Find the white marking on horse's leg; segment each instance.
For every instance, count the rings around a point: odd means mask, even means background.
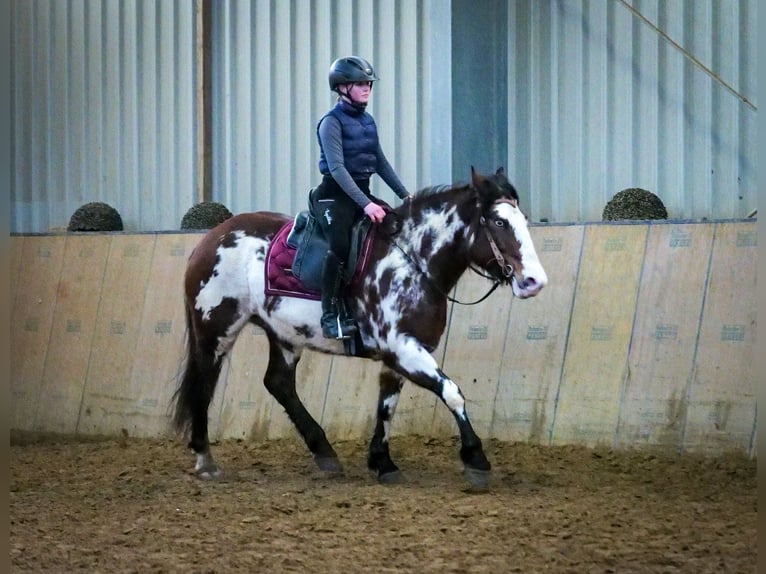
[[[279,349],[281,353],[286,365],[292,366],[300,359],[301,351],[300,347],[292,350],[282,345],[279,345]]]
[[[245,316],[240,316],[227,330],[226,335],[219,338],[214,357],[216,361],[230,351],[236,340],[241,330],[249,320],[249,317]]]
[[[400,366],[409,373],[422,373],[434,379],[439,378],[439,372],[438,365],[432,355],[425,350],[421,344],[411,337],[392,332],[389,336],[387,342],[389,347],[396,355]]]
[[[462,420],[466,420],[465,405],[465,400],[461,393],[459,388],[456,383],[447,377],[443,377],[442,381],[441,398],[453,413]]]
[[[435,383],[434,388],[440,398],[454,414],[462,420],[466,420],[465,405],[465,400],[457,384],[445,375],[439,368],[437,363],[431,354],[426,351],[421,345],[411,338],[399,335],[397,339],[397,355],[400,365],[415,378],[419,374],[423,375]]]
[[[400,391],[397,391],[386,398],[383,402],[383,404],[387,411],[387,417],[383,419],[383,427],[384,431],[383,442],[389,442],[391,422],[396,410],[400,396]]]

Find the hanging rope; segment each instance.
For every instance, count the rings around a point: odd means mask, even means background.
[[[745,96],[741,94],[714,72],[703,64],[690,53],[670,37],[625,0],[618,0],[619,2],[678,50],[687,58],[739,99],[754,111],[757,111],[757,107]]]

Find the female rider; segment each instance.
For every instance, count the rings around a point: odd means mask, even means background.
[[[348,257],[351,229],[356,220],[364,214],[375,223],[381,223],[386,213],[378,199],[370,194],[370,177],[376,172],[398,197],[405,199],[411,197],[386,158],[380,146],[375,121],[366,109],[373,84],[378,79],[371,64],[363,58],[351,56],[335,60],[330,67],[329,78],[330,89],[338,94],[337,104],[318,121],[317,134],[320,150],[319,168],[324,180],[310,194],[310,207],[329,242],[329,249],[324,260],[322,272],[322,315],[321,324],[324,337],[341,339],[352,336],[355,330],[354,320],[339,317],[339,300],[344,266]]]

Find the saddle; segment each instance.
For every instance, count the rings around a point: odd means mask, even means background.
[[[288,221],[277,233],[268,246],[265,262],[265,295],[293,297],[317,300],[321,299],[322,266],[325,255],[329,248],[329,244],[314,216],[306,209],[298,213],[294,220]],[[350,278],[346,277],[344,290],[358,282],[366,269],[376,229],[368,217],[362,217],[353,225],[351,233],[351,244],[346,268],[353,271]]]

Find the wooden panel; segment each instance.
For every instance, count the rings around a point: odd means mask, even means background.
[[[67,238],[63,264],[59,283],[57,301],[53,317],[53,324],[43,377],[41,397],[34,421],[35,429],[54,432],[75,433],[91,351],[109,246],[109,236],[99,235],[72,235]]]
[[[16,298],[23,257],[24,236],[10,236],[10,254],[9,269],[10,275],[9,282],[10,293],[9,291],[10,301],[10,309],[14,309],[14,303]]]
[[[407,379],[403,387],[391,428],[391,436],[402,435],[408,435],[439,436],[439,431],[444,436],[444,428],[446,424],[433,425],[435,411],[443,409],[445,419],[452,416],[440,400],[432,392],[414,384]],[[449,429],[448,435],[454,434],[453,430]],[[432,353],[435,358],[440,355]]]
[[[215,435],[223,438],[232,438],[262,440],[267,437],[270,416],[273,408],[280,408],[276,402],[263,385],[263,378],[268,364],[269,354],[269,342],[263,330],[248,324],[241,332],[229,357],[228,371],[222,375],[218,385],[217,394],[221,397],[220,427]],[[211,413],[217,412],[215,402],[211,407]]]
[[[22,247],[22,258],[11,321],[10,362],[11,390],[10,429],[31,430],[39,397],[51,330],[66,241],[66,236],[29,236],[24,239]]]
[[[625,379],[617,441],[618,446],[654,445],[673,450],[679,448],[686,414],[686,395],[693,363],[714,228],[712,224],[688,224],[684,225],[658,225],[650,227],[646,254],[639,293],[627,374]]]
[[[619,399],[627,363],[628,351],[647,232],[646,225],[594,225],[586,227],[581,267],[576,288],[570,329],[551,442],[557,444],[613,444],[617,427]]]
[[[754,356],[757,318],[756,288],[757,240],[756,222],[717,224],[715,234],[708,287],[706,293],[693,378],[689,394],[688,414],[683,446],[689,451],[716,451],[738,449],[748,452],[754,427],[756,413]]]
[[[120,434],[123,430],[133,432],[152,422],[136,410],[136,395],[132,388],[132,373],[134,365],[143,359],[137,355],[138,341],[156,235],[126,235],[110,235],[110,245],[85,389],[83,403],[77,429],[82,434]]]
[[[476,305],[466,305],[454,304],[452,312],[449,334],[446,344],[443,370],[461,389],[466,401],[466,411],[478,436],[487,436],[490,430],[501,365],[503,348],[509,323],[508,319],[513,295],[510,287],[500,287],[488,299]],[[471,271],[462,277],[458,284],[455,298],[459,301],[468,302],[477,301],[493,284]],[[433,420],[434,432],[438,435],[455,434],[458,430],[452,414],[439,400]]]
[[[538,227],[532,229],[537,250],[550,282],[535,299],[514,302],[511,308],[507,340],[505,344],[491,432],[491,436],[502,440],[525,441],[543,444],[549,444],[567,340],[584,232],[584,226]]]
[[[189,255],[199,240],[199,236],[179,234],[158,234],[156,237],[141,318],[133,368],[127,394],[133,401],[130,414],[131,418],[136,416],[136,421],[125,420],[122,427],[127,429],[132,436],[161,436],[170,433],[169,404],[180,374],[185,350],[185,322],[183,296],[183,279]]]
[[[322,416],[322,425],[331,441],[371,437],[373,432],[379,393],[379,385],[378,378],[381,366],[379,362],[347,357],[334,357],[324,410]]]

